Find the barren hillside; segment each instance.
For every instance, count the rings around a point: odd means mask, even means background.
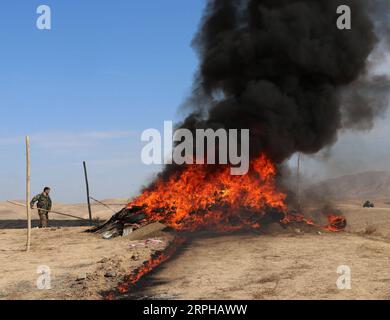
[[[366,172],[352,175],[348,175],[326,180],[311,187],[308,191],[309,193],[324,197],[335,199],[359,199],[363,200],[372,199],[390,199],[390,172],[386,171],[375,171],[371,172]]]

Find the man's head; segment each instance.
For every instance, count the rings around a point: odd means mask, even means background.
[[[49,187],[45,187],[43,191],[46,195],[50,195],[49,194],[51,190]]]

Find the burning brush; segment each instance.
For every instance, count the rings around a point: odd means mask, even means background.
[[[286,196],[277,190],[275,180],[276,168],[266,156],[262,155],[251,163],[251,172],[245,176],[230,176],[228,166],[218,171],[207,172],[204,166],[188,166],[181,172],[177,171],[167,179],[160,179],[156,182],[125,208],[113,216],[109,221],[93,230],[102,233],[107,237],[123,234],[127,228],[135,229],[150,223],[158,221],[163,223],[177,231],[178,235],[166,250],[156,253],[138,269],[134,271],[121,282],[116,289],[107,295],[105,299],[113,299],[129,292],[138,282],[142,278],[168,259],[177,252],[178,248],[184,244],[187,238],[181,231],[193,232],[203,230],[222,232],[245,230],[258,230],[268,223],[278,221],[282,226],[287,226],[292,223],[300,223],[311,226],[316,226],[312,220],[297,212],[289,212],[285,203]],[[345,217],[329,215],[329,224],[321,229],[332,231],[342,231],[346,226]]]
[[[340,129],[366,129],[387,106],[388,87],[389,82],[386,77],[370,77],[367,72],[369,57],[378,46],[379,36],[375,23],[380,16],[371,1],[357,0],[330,1],[316,0],[217,0],[208,2],[198,31],[193,41],[200,63],[191,94],[186,103],[188,112],[186,118],[176,127],[195,133],[198,129],[250,130],[250,172],[243,176],[231,176],[227,165],[169,165],[152,184],[124,209],[115,215],[104,225],[94,230],[101,232],[107,237],[125,234],[148,223],[159,221],[178,231],[210,230],[219,232],[252,229],[259,229],[270,221],[280,221],[283,225],[292,221],[311,225],[315,223],[300,214],[290,213],[286,205],[286,196],[278,190],[275,182],[276,166],[282,164],[295,153],[314,154],[336,143]],[[339,2],[352,8],[353,29],[343,32],[335,27],[336,7]],[[326,230],[335,231],[343,230],[347,224],[344,218],[330,216]]]
[[[275,180],[276,168],[266,156],[262,155],[252,162],[250,173],[245,176],[230,176],[228,166],[218,171],[207,172],[204,166],[188,166],[182,171],[177,171],[165,180],[161,178],[125,208],[116,214],[103,225],[92,230],[103,234],[106,238],[125,234],[129,228],[133,230],[153,222],[159,221],[179,232],[184,231],[193,232],[203,230],[222,232],[245,230],[258,230],[268,223],[277,221],[283,226],[287,226],[292,223],[300,223],[311,226],[316,226],[312,220],[297,212],[289,212],[285,203],[286,196],[277,190]],[[115,290],[107,294],[106,299],[113,299],[129,292],[138,282],[142,278],[171,257],[188,239],[183,234],[179,234],[165,251],[155,253],[149,260],[144,262],[142,266],[135,270],[122,281]],[[329,224],[321,229],[334,232],[344,230],[346,226],[346,220],[343,216],[328,215]]]
[[[272,222],[278,222],[284,225],[292,222],[310,225],[315,225],[314,221],[306,218],[301,214],[289,211],[285,202],[287,196],[277,189],[275,179],[277,171],[275,166],[267,156],[263,154],[251,162],[250,172],[243,176],[231,176],[228,166],[221,166],[219,170],[207,171],[205,166],[195,165],[187,166],[181,170],[176,171],[167,178],[158,180],[125,208],[116,214],[104,224],[91,231],[102,233],[105,238],[126,234],[129,230],[133,230],[153,222],[160,222],[175,230],[192,232],[203,230],[218,232],[224,232],[246,230],[257,230]],[[339,231],[344,229],[346,225],[345,218],[329,215],[329,225],[324,228],[330,231]]]
[[[245,176],[232,176],[228,165],[197,165],[167,166],[157,179],[126,207],[101,226],[91,231],[101,232],[107,238],[122,235],[150,223],[158,221],[179,232],[183,231],[192,232],[203,230],[222,232],[245,230],[258,230],[271,222],[277,222],[284,226],[298,223],[318,227],[314,221],[297,212],[291,212],[287,207],[285,194],[278,189],[276,181],[277,165],[282,164],[295,153],[314,154],[336,143],[340,129],[365,129],[387,105],[388,82],[386,77],[378,78],[367,76],[368,58],[377,46],[379,38],[376,33],[375,20],[379,16],[370,1],[358,0],[329,1],[317,0],[217,0],[208,1],[202,21],[193,43],[200,60],[200,64],[193,87],[193,91],[187,102],[189,113],[178,128],[194,132],[199,129],[250,129],[250,170]],[[352,7],[353,29],[342,32],[334,26],[336,7],[339,3]],[[127,284],[131,285],[157,264],[166,259],[165,255],[155,257],[129,278]],[[323,229],[331,232],[345,230],[346,218],[332,214],[328,215],[328,224]]]

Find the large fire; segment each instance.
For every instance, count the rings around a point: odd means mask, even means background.
[[[146,190],[137,198],[127,206],[128,210],[137,214],[141,212],[145,214],[148,221],[159,221],[179,231],[195,231],[203,229],[218,231],[235,231],[245,229],[259,229],[269,218],[282,224],[299,223],[315,226],[315,222],[298,213],[293,213],[288,210],[286,203],[286,195],[278,190],[276,182],[277,169],[270,159],[263,154],[251,162],[249,174],[242,176],[232,176],[228,166],[220,166],[218,170],[207,170],[204,166],[198,165],[187,166],[182,170],[176,171],[165,180],[161,178],[150,188]],[[126,293],[143,277],[171,257],[187,238],[179,236],[173,242],[165,251],[157,253],[139,268],[133,272],[118,286],[117,291],[107,295],[106,299],[115,299],[116,295]],[[334,232],[342,230],[346,227],[346,221],[344,217],[328,214],[329,224],[321,229]]]
[[[259,221],[273,209],[278,212],[286,212],[286,207],[284,201],[286,197],[283,193],[277,191],[275,184],[276,168],[265,155],[262,155],[252,162],[249,174],[241,176],[234,176],[230,174],[230,167],[221,165],[220,170],[206,171],[203,165],[193,165],[186,167],[184,171],[175,172],[166,180],[161,179],[155,183],[152,189],[147,190],[130,204],[128,208],[136,206],[145,206],[144,211],[149,219],[161,221],[169,226],[179,230],[188,230],[193,231],[198,229],[231,230],[237,230],[245,228],[260,228]]]
[[[262,221],[266,218],[276,219],[282,223],[295,222],[303,222],[307,224],[315,224],[310,219],[306,219],[303,215],[289,213],[285,201],[287,196],[278,190],[275,182],[277,171],[276,167],[266,155],[264,154],[251,161],[249,174],[241,176],[234,176],[230,174],[230,167],[221,165],[218,170],[207,170],[201,165],[191,165],[170,175],[167,179],[160,179],[149,189],[145,191],[137,198],[128,205],[128,209],[140,207],[150,221],[160,221],[177,230],[193,231],[203,229],[218,231],[235,231],[245,229],[259,229],[262,225]]]

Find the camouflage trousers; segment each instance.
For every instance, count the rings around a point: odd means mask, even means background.
[[[48,216],[48,212],[42,210],[38,210],[39,217],[40,219],[39,228],[46,228],[50,225],[48,225],[49,220]]]

